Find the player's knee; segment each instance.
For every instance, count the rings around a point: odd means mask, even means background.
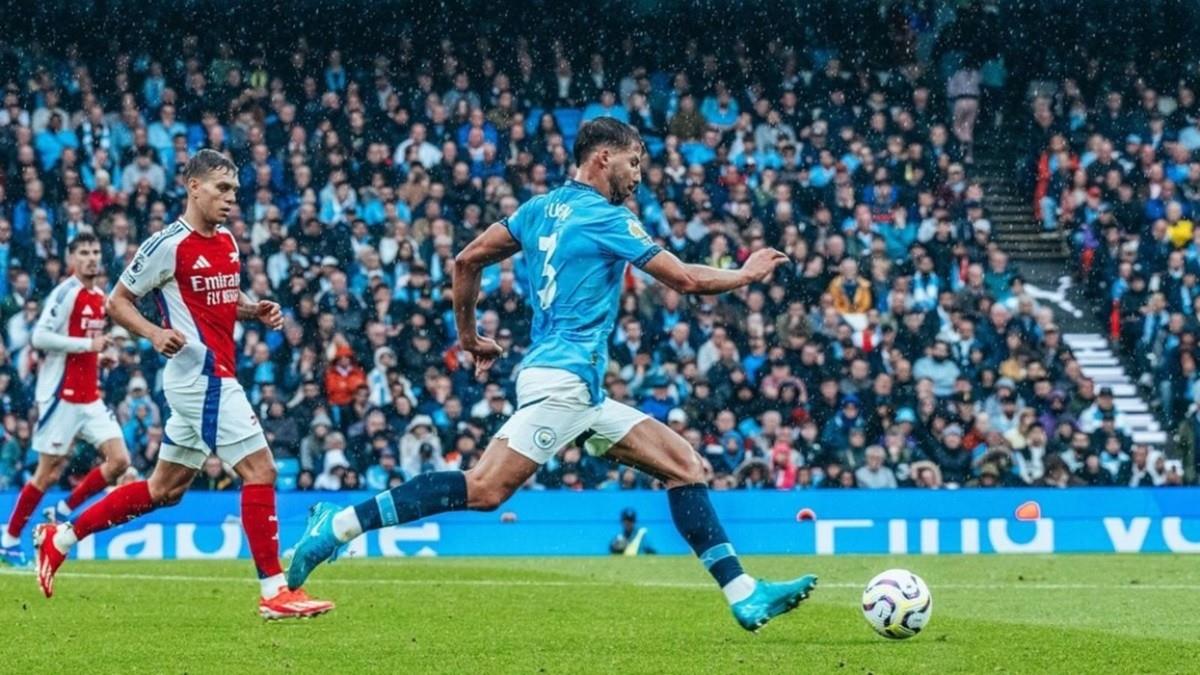
[[[179,487],[174,487],[167,491],[165,497],[165,503],[169,505],[174,505],[179,503],[188,489],[184,486],[177,486]]]
[[[251,453],[234,463],[234,470],[245,484],[274,485],[278,474],[274,458],[265,447],[260,450]],[[242,443],[253,443],[255,439],[251,439]]]
[[[33,485],[43,492],[51,488],[60,479],[67,464],[64,458],[55,458],[51,459],[42,459],[30,480]]]
[[[493,488],[486,488],[472,493],[468,492],[468,508],[477,511],[485,511],[489,512],[497,509],[506,501],[506,496],[499,491]]]
[[[467,486],[468,508],[477,511],[493,511],[506,501],[510,492],[503,487],[482,479],[475,472],[467,471]]]
[[[179,485],[157,486],[152,482],[150,485],[150,494],[152,502],[159,507],[172,506],[179,503],[182,499],[187,490],[187,485]]]
[[[256,466],[253,472],[246,476],[244,482],[248,484],[256,484],[275,485],[278,473],[274,463],[268,463],[260,466]]]
[[[679,458],[668,477],[668,487],[704,483],[706,479],[704,469],[698,454],[689,447],[687,453],[681,453]]]
[[[127,452],[114,453],[110,456],[106,457],[104,463],[107,468],[105,472],[107,476],[114,480],[123,475],[128,469],[130,465],[130,458]]]
[[[56,468],[41,472],[36,473],[31,477],[30,481],[39,491],[44,492],[48,491],[51,487],[57,483],[61,476],[63,470]]]

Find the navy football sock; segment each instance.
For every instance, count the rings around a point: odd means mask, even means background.
[[[724,588],[744,574],[741,564],[723,528],[718,520],[709,498],[707,486],[695,484],[671,488],[667,493],[675,526],[719,585]]]
[[[367,531],[411,521],[444,512],[465,509],[467,502],[467,491],[465,477],[461,471],[445,471],[420,475],[402,485],[380,493],[373,498],[353,507],[362,531]]]

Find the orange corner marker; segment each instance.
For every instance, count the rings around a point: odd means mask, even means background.
[[[1035,501],[1027,501],[1018,506],[1015,512],[1015,516],[1018,521],[1035,521],[1041,518],[1041,508],[1039,503]]]

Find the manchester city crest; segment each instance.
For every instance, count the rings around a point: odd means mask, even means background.
[[[533,433],[533,442],[540,448],[545,449],[549,449],[553,447],[557,439],[556,433],[548,427],[540,427]]]

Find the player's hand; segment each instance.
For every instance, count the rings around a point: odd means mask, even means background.
[[[259,319],[272,330],[278,330],[283,327],[284,321],[279,303],[267,300],[260,300],[257,304],[257,315]]]
[[[472,354],[475,359],[475,372],[477,377],[489,370],[496,359],[503,355],[504,351],[494,340],[480,336],[473,340],[463,341],[462,346],[465,350]]]
[[[749,282],[757,282],[766,281],[777,267],[789,261],[788,255],[774,248],[766,248],[754,251],[742,266],[742,272]]]
[[[186,339],[184,335],[178,331],[173,329],[161,329],[156,332],[152,338],[152,343],[155,350],[167,358],[173,357],[186,343]]]
[[[98,353],[106,350],[110,342],[110,338],[106,335],[101,334],[92,337],[89,351]]]

